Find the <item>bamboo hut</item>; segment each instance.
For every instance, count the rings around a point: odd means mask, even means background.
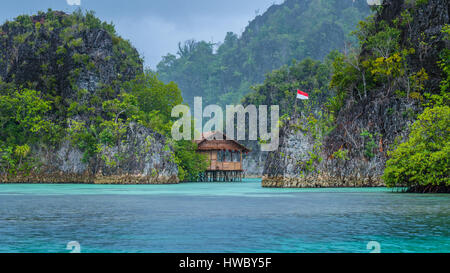
[[[207,132],[202,134],[202,140],[196,140],[198,147],[196,152],[204,154],[207,156],[209,164],[206,171],[199,176],[199,181],[204,182],[211,182],[215,181],[220,182],[233,182],[242,181],[244,171],[243,168],[243,154],[247,154],[250,150],[243,145],[236,141],[231,139],[228,139],[226,135],[220,132]]]

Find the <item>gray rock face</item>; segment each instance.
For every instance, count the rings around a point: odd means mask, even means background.
[[[268,152],[262,152],[259,143],[256,141],[242,141],[242,144],[251,150],[248,154],[244,156],[243,163],[243,168],[245,171],[245,177],[261,177],[263,173],[266,160]]]
[[[313,150],[313,142],[308,135],[300,131],[294,129],[294,127],[290,126],[293,123],[289,123],[280,130],[280,144],[278,150],[269,154],[265,166],[263,176],[284,177],[298,177],[302,172],[301,162],[309,159],[308,152]]]
[[[47,165],[51,165],[55,162],[59,162],[59,167],[58,169],[64,173],[71,173],[80,174],[84,173],[87,169],[87,164],[83,162],[83,153],[79,150],[74,148],[70,142],[66,141],[61,144],[61,145],[57,151],[52,155],[56,155],[56,157],[48,158],[44,155],[47,155],[44,153],[42,158],[46,160],[45,162]]]
[[[443,26],[450,22],[449,0],[429,0],[422,4],[418,4],[417,1],[393,0],[385,0],[383,3],[383,11],[377,16],[377,21],[383,20],[390,22],[395,18],[400,15],[404,8],[410,7],[414,10],[413,19],[410,26],[404,26],[401,44],[407,44],[410,40],[415,49],[416,53],[411,56],[409,60],[409,64],[414,71],[424,67],[430,78],[426,84],[426,89],[437,90],[442,77],[442,71],[437,63],[440,59],[440,54],[443,49],[450,46],[448,41],[443,40],[445,34],[441,32]]]
[[[119,145],[111,148],[103,147],[102,152],[87,162],[83,162],[83,153],[68,141],[63,142],[59,147],[35,147],[36,157],[40,159],[40,166],[32,170],[30,174],[23,175],[5,176],[0,178],[1,182],[52,183],[85,183],[108,184],[167,184],[178,183],[178,168],[173,159],[173,152],[171,146],[167,144],[164,137],[143,126],[132,124],[128,130],[126,140]]]
[[[300,131],[295,125],[298,122],[293,120],[280,129],[280,145],[277,151],[269,153],[264,169],[262,185],[266,187],[300,188],[323,187],[365,187],[382,186],[384,185],[379,176],[379,171],[380,163],[383,164],[378,158],[368,161],[362,160],[343,160],[327,156],[327,150],[320,151],[315,148],[318,142],[311,137],[309,133]]]
[[[178,169],[173,159],[174,159],[172,148],[166,141],[166,139],[161,135],[152,131],[152,130],[136,124],[132,124],[128,132],[126,141],[117,146],[112,149],[106,149],[99,157],[108,157],[113,160],[115,155],[121,155],[122,159],[112,166],[105,163],[105,160],[102,160],[97,163],[98,169],[97,173],[107,177],[122,176],[134,176],[138,178],[138,182],[149,183],[178,183]]]

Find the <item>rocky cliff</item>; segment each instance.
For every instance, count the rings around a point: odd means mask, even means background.
[[[83,160],[83,153],[71,143],[66,141],[54,148],[40,147],[35,147],[35,153],[40,159],[38,166],[28,173],[2,176],[0,181],[4,183],[84,183],[107,184],[170,184],[177,183],[178,179],[177,175],[178,171],[177,166],[173,160],[173,154],[162,135],[154,132],[150,129],[134,124],[127,133],[126,140],[122,142],[119,146],[105,149],[97,158],[86,163]],[[104,158],[112,158],[120,152],[126,156],[121,160],[119,165],[111,166],[105,162]]]
[[[371,160],[355,160],[336,158],[327,155],[327,150],[322,150],[318,153],[317,141],[307,132],[300,130],[297,125],[300,120],[294,119],[284,125],[280,132],[280,145],[277,151],[269,153],[264,167],[262,185],[266,187],[300,188],[323,187],[368,187],[385,186],[380,177],[384,167],[383,163],[380,158],[375,158]]]
[[[0,81],[40,91],[43,98],[52,102],[52,109],[45,118],[59,125],[59,134],[65,134],[65,129],[70,127],[72,122],[86,124],[87,128],[97,120],[105,118],[109,113],[105,112],[102,102],[118,98],[122,83],[133,79],[143,71],[143,63],[136,49],[115,33],[113,26],[102,22],[91,13],[84,14],[79,11],[69,15],[62,12],[50,11],[33,16],[23,15],[0,26]],[[67,137],[61,137],[57,143],[49,144],[40,143],[31,146],[31,156],[38,162],[30,171],[14,173],[2,173],[0,180],[4,182],[53,182],[116,183],[178,183],[177,166],[173,161],[173,150],[164,137],[150,129],[135,123],[127,127],[123,137],[118,145],[98,147],[100,151],[93,157],[85,158],[85,152],[72,140]],[[101,133],[93,131],[94,136]],[[118,113],[116,120],[120,117]]]
[[[309,134],[295,130],[298,120],[289,122],[281,131],[281,144],[278,150],[269,155],[264,171],[263,185],[269,187],[312,187],[382,186],[383,182],[381,178],[386,164],[388,150],[393,147],[395,142],[403,139],[409,134],[409,127],[423,108],[423,93],[437,94],[441,91],[439,85],[444,75],[438,64],[443,49],[448,48],[442,32],[444,25],[449,23],[449,6],[447,0],[411,1],[385,0],[374,18],[374,35],[381,32],[385,22],[393,28],[397,27],[400,31],[398,48],[407,49],[413,53],[404,58],[408,68],[397,76],[390,85],[374,81],[366,95],[360,96],[356,89],[349,89],[342,106],[337,114],[334,124],[335,128],[330,134],[324,135],[321,141],[322,147],[318,153],[313,148],[317,141],[312,139]],[[409,83],[410,77],[402,77],[406,73],[413,75],[423,69],[427,75],[422,88],[415,93],[415,97],[402,95],[391,90],[407,90],[405,82]],[[373,49],[368,48],[368,43],[364,44],[358,59],[367,60],[374,57]],[[354,86],[363,83],[356,80]]]
[[[245,171],[245,177],[261,177],[264,171],[264,168],[268,153],[269,152],[262,152],[258,141],[242,141],[242,144],[251,150],[248,154],[244,156],[243,164],[243,168]]]

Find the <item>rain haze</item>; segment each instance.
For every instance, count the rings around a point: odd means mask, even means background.
[[[189,39],[202,40],[218,43],[223,40],[227,32],[230,31],[241,34],[245,27],[257,14],[261,14],[273,4],[278,4],[284,2],[280,0],[192,0],[135,0],[131,1],[109,0],[43,0],[39,1],[29,0],[4,1],[0,13],[1,22],[12,19],[21,14],[33,14],[39,11],[45,11],[49,8],[69,12],[80,8],[84,10],[94,10],[99,18],[105,21],[113,22],[119,35],[130,40],[144,58],[146,66],[154,69],[163,56],[169,53],[176,54],[178,43]]]

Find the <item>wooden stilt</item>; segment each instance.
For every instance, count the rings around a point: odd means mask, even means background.
[[[198,182],[242,182],[244,177],[243,172],[242,170],[238,171],[230,171],[216,170],[214,171],[206,171],[203,173],[199,175]]]

